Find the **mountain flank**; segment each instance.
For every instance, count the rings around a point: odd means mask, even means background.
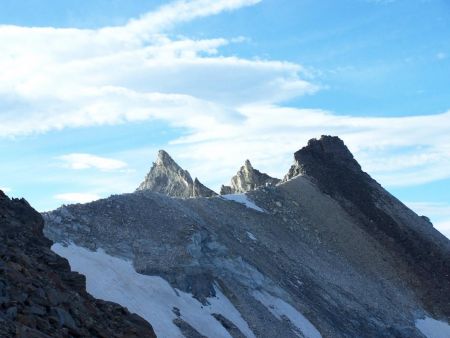
[[[449,281],[450,241],[437,231],[427,219],[417,215],[385,190],[362,169],[344,143],[337,137],[324,136],[313,140],[294,154],[294,163],[282,182],[273,184],[253,178],[259,176],[248,162],[244,166],[234,188],[241,193],[205,198],[193,198],[194,181],[163,152],[151,171],[148,188],[128,194],[117,195],[86,204],[68,205],[44,214],[46,236],[54,241],[53,250],[66,257],[76,270],[86,275],[93,296],[117,301],[150,322],[157,335],[165,337],[366,337],[433,338],[437,332],[443,337],[450,337],[450,288]],[[107,284],[114,279],[119,285]]]

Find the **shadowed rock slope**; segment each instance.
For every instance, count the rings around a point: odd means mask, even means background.
[[[163,150],[159,150],[156,161],[142,183],[138,186],[137,191],[147,190],[163,194],[174,197],[186,198],[197,197],[211,197],[217,195],[215,192],[205,186],[196,178],[193,181],[188,171],[183,169],[172,159],[168,153]]]
[[[243,166],[239,170],[236,175],[232,177],[231,182],[229,186],[222,185],[220,192],[221,195],[229,194],[242,193],[256,189],[256,188],[268,185],[275,185],[280,182],[280,180],[272,177],[253,168],[249,160],[246,160]]]
[[[76,261],[80,246],[92,256],[104,251],[111,256],[132,261],[135,270],[150,277],[156,275],[169,283],[177,292],[158,303],[162,310],[166,305],[171,316],[166,325],[176,325],[186,337],[209,336],[195,318],[215,321],[227,330],[228,335],[215,335],[225,337],[384,337],[424,338],[419,324],[421,319],[432,318],[448,328],[450,306],[448,265],[450,260],[450,242],[427,221],[410,210],[382,188],[363,171],[340,139],[329,136],[314,140],[295,154],[295,163],[282,183],[275,186],[264,186],[243,194],[232,200],[228,197],[177,199],[146,190],[112,197],[87,204],[65,206],[44,215],[46,221],[45,234],[56,242],[70,261]],[[202,305],[187,309],[179,306],[183,293],[192,294]],[[234,310],[217,313],[211,306],[225,298]],[[166,330],[150,315],[145,318],[155,325],[155,332]]]
[[[416,291],[428,310],[450,318],[450,260],[449,241],[435,229],[426,217],[418,217],[402,203],[384,189],[363,170],[339,137],[323,136],[318,140],[314,139],[309,141],[308,145],[294,154],[295,162],[285,179],[301,175],[310,176],[320,189],[331,196],[353,217],[358,220],[361,227],[371,237],[383,245],[383,249],[396,258],[396,264],[398,271],[409,278],[405,282]]]
[[[43,236],[42,230],[44,225],[41,215],[31,208],[25,200],[9,199],[0,190],[0,338],[14,337],[33,338],[68,337],[155,337],[152,327],[139,316],[129,313],[125,308],[113,303],[97,300],[85,292],[85,276],[70,271],[68,261],[49,250],[52,242]]]

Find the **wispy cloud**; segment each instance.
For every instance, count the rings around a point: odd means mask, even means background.
[[[5,187],[0,187],[0,190],[4,192],[5,193],[7,193],[11,192],[11,188]]]
[[[43,132],[70,127],[80,127],[121,123],[151,119],[164,119],[177,126],[187,127],[205,117],[198,112],[207,112],[218,119],[236,118],[234,107],[251,102],[275,102],[318,90],[316,86],[300,78],[302,68],[298,65],[286,62],[243,59],[218,55],[218,48],[229,43],[240,43],[241,39],[228,40],[221,38],[195,40],[187,38],[173,39],[161,32],[176,23],[256,4],[257,0],[229,0],[213,1],[202,0],[198,1],[181,1],[170,4],[119,27],[108,27],[95,30],[19,27],[15,26],[0,26],[0,42],[2,46],[0,77],[0,99],[4,107],[0,116],[0,133],[3,137]]]
[[[114,30],[129,32],[134,35],[141,33],[155,32],[159,32],[165,29],[170,28],[176,24],[189,21],[198,18],[214,15],[224,11],[231,11],[242,7],[254,5],[262,1],[260,0],[198,0],[194,1],[180,0],[160,7],[159,10],[147,14],[138,19],[132,20],[123,28],[113,29]]]
[[[447,126],[450,125],[450,112],[428,116],[383,118],[340,116],[321,110],[286,108],[275,106],[250,105],[245,107],[240,107],[239,112],[245,117],[240,121],[234,121],[216,126],[212,123],[205,126],[199,125],[188,135],[171,143],[177,156],[188,159],[192,163],[193,171],[206,178],[216,186],[224,182],[217,182],[213,176],[227,173],[229,177],[246,158],[250,157],[256,166],[279,177],[285,174],[293,158],[292,154],[307,142],[311,138],[325,134],[340,135],[366,170],[387,186],[401,186],[419,184],[450,177],[450,137]]]
[[[443,203],[418,202],[406,202],[406,205],[420,215],[424,215],[430,217],[433,222],[436,229],[437,229],[448,238],[450,239],[450,204],[442,202]]]
[[[450,204],[448,203],[417,202],[406,202],[406,205],[417,212],[419,215],[423,215],[427,216],[432,215],[436,217],[445,218],[450,219]]]
[[[127,163],[119,160],[83,153],[74,153],[61,156],[58,159],[62,161],[64,166],[68,168],[78,170],[94,168],[104,171],[108,171],[122,169],[127,167]]]
[[[96,194],[92,193],[61,193],[63,194],[58,194],[54,196],[55,199],[62,202],[67,203],[86,203],[97,200],[101,197],[100,196]]]
[[[450,218],[449,220],[440,222],[438,222],[434,224],[436,228],[437,229],[449,239],[450,239]]]
[[[248,156],[257,167],[279,177],[284,175],[292,160],[292,154],[310,138],[325,134],[335,134],[342,137],[366,169],[384,184],[391,186],[418,184],[450,177],[450,112],[426,116],[388,118],[343,116],[318,109],[299,109],[282,107],[286,100],[314,93],[320,89],[306,74],[302,66],[291,62],[230,57],[221,54],[221,47],[231,43],[245,43],[245,39],[225,39],[220,37],[209,39],[173,38],[167,32],[176,24],[257,4],[259,0],[199,0],[170,3],[122,26],[88,30],[0,26],[0,42],[2,46],[0,76],[0,137],[11,137],[67,128],[120,124],[132,121],[163,120],[171,126],[184,128],[184,136],[173,141],[170,146],[178,157],[188,164],[190,170],[216,188],[227,180]],[[123,163],[86,154],[70,154],[62,160],[72,169],[94,168],[105,170],[125,168]]]

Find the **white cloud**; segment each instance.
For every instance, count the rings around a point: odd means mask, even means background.
[[[196,1],[180,1],[166,5],[135,20],[131,20],[124,26],[110,27],[94,30],[0,26],[0,42],[2,46],[0,77],[0,101],[2,105],[0,116],[0,134],[4,137],[43,132],[56,129],[112,124],[156,118],[166,120],[177,126],[187,127],[204,119],[204,115],[214,115],[219,120],[237,117],[236,106],[253,102],[276,102],[316,91],[318,87],[300,78],[302,68],[298,65],[286,62],[243,59],[218,55],[218,48],[229,43],[240,43],[246,40],[241,38],[229,40],[220,38],[197,40],[186,38],[172,39],[161,33],[176,23],[256,4],[259,0],[200,0]]]
[[[217,14],[221,12],[234,10],[242,7],[254,5],[262,1],[260,0],[198,0],[194,1],[180,0],[161,7],[160,7],[158,11],[149,13],[136,20],[131,20],[126,26],[126,31],[130,31],[134,35],[138,33],[147,32],[159,32],[162,30],[169,28],[178,23],[190,21],[194,19]],[[125,29],[116,29],[112,29],[120,31]]]
[[[446,218],[450,219],[450,204],[446,203],[418,202],[406,202],[406,205],[412,209],[420,215],[431,216],[438,218]]]
[[[331,133],[341,136],[367,171],[388,186],[419,184],[450,177],[450,112],[435,115],[391,118],[341,116],[323,110],[282,108],[282,101],[319,91],[319,86],[304,80],[305,71],[301,65],[288,62],[228,57],[220,54],[220,48],[231,43],[246,43],[244,38],[227,40],[220,37],[209,39],[172,38],[167,33],[175,24],[256,4],[259,0],[199,0],[173,2],[122,26],[97,29],[67,29],[0,26],[0,43],[3,49],[0,58],[0,137],[11,137],[68,128],[115,124],[158,119],[185,130],[184,137],[173,141],[170,146],[190,170],[216,189],[232,175],[247,157],[258,167],[278,177],[284,176],[292,160],[292,153],[305,144],[309,138]],[[96,168],[103,170],[123,168],[124,163],[106,161],[87,154],[70,154],[75,156],[64,160],[73,169]]]
[[[11,192],[11,188],[5,187],[0,187],[0,190],[4,192],[5,193],[7,193]]]
[[[449,219],[446,221],[439,222],[435,224],[435,228],[439,230],[439,231],[449,239],[450,239],[450,219]]]
[[[69,203],[86,203],[97,200],[101,197],[100,196],[96,194],[92,193],[61,193],[63,194],[58,194],[54,196],[55,199],[62,202]]]
[[[406,202],[405,204],[410,208],[420,215],[424,215],[430,218],[433,223],[435,228],[438,230],[448,238],[450,239],[450,204],[442,202]]]
[[[281,178],[286,173],[293,159],[293,153],[306,144],[309,139],[324,134],[340,135],[366,171],[388,186],[399,186],[419,184],[450,177],[450,135],[447,130],[450,123],[450,112],[428,116],[381,118],[339,116],[320,110],[285,108],[274,106],[249,105],[245,107],[240,107],[239,111],[244,118],[242,120],[219,124],[198,125],[189,135],[174,141],[172,145],[174,153],[191,165],[192,171],[216,188],[223,182],[223,177],[230,177],[247,158],[251,158],[255,166]],[[222,182],[218,181],[215,176],[221,177]]]
[[[78,170],[94,168],[99,170],[106,171],[122,169],[127,167],[127,163],[119,160],[83,153],[73,153],[65,155],[59,157],[60,160],[64,162],[64,166],[73,169]]]

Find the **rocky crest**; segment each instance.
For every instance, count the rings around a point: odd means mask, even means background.
[[[351,215],[360,221],[362,228],[366,231],[376,240],[383,244],[385,250],[397,257],[402,257],[402,262],[398,262],[398,269],[411,277],[408,282],[417,292],[430,311],[446,317],[450,317],[450,248],[448,239],[435,230],[426,217],[414,217],[412,212],[402,203],[384,189],[366,173],[362,171],[360,166],[342,140],[337,137],[323,136],[319,139],[313,139],[309,141],[307,146],[294,153],[295,162],[284,180],[289,179],[298,175],[305,175],[313,179],[320,189],[334,198]]]
[[[250,330],[255,337],[374,337],[425,338],[417,322],[427,319],[437,322],[450,333],[449,271],[450,257],[450,242],[424,218],[417,215],[386,191],[363,171],[343,142],[337,137],[324,136],[318,140],[312,140],[295,154],[295,163],[282,183],[253,190],[238,196],[219,196],[212,198],[175,199],[148,190],[116,196],[86,204],[64,206],[44,215],[46,235],[61,246],[66,243],[132,261],[134,269],[144,275],[161,278],[180,294],[187,292],[189,300],[196,299],[200,302],[194,307],[183,308],[178,296],[157,301],[150,292],[142,296],[144,302],[172,314],[163,326],[160,314],[146,317],[160,336],[174,336],[165,333],[166,328],[176,326],[187,337],[222,336],[208,333],[210,328],[223,328],[235,337]],[[229,312],[214,312],[210,305],[227,299]],[[76,254],[65,252],[69,261],[80,259]],[[202,325],[193,317],[208,321],[209,325]],[[87,276],[88,280],[96,284],[96,275]],[[135,310],[144,317],[147,312]]]
[[[215,192],[205,186],[196,178],[194,181],[188,171],[183,169],[172,159],[168,153],[163,150],[160,150],[156,161],[142,183],[138,186],[137,191],[147,190],[167,195],[173,197],[187,198],[196,197],[211,197],[217,195]]]
[[[220,192],[221,195],[239,193],[244,193],[255,189],[259,187],[276,185],[280,180],[272,177],[253,168],[249,160],[246,160],[243,166],[239,170],[236,175],[232,177],[230,186],[222,185]]]
[[[24,200],[10,199],[0,191],[0,337],[46,338],[57,337],[155,337],[152,327],[138,315],[129,313],[127,309],[113,303],[95,299],[86,292],[85,276],[70,271],[68,261],[49,250],[52,242],[43,236],[42,232],[44,224],[42,217]]]

